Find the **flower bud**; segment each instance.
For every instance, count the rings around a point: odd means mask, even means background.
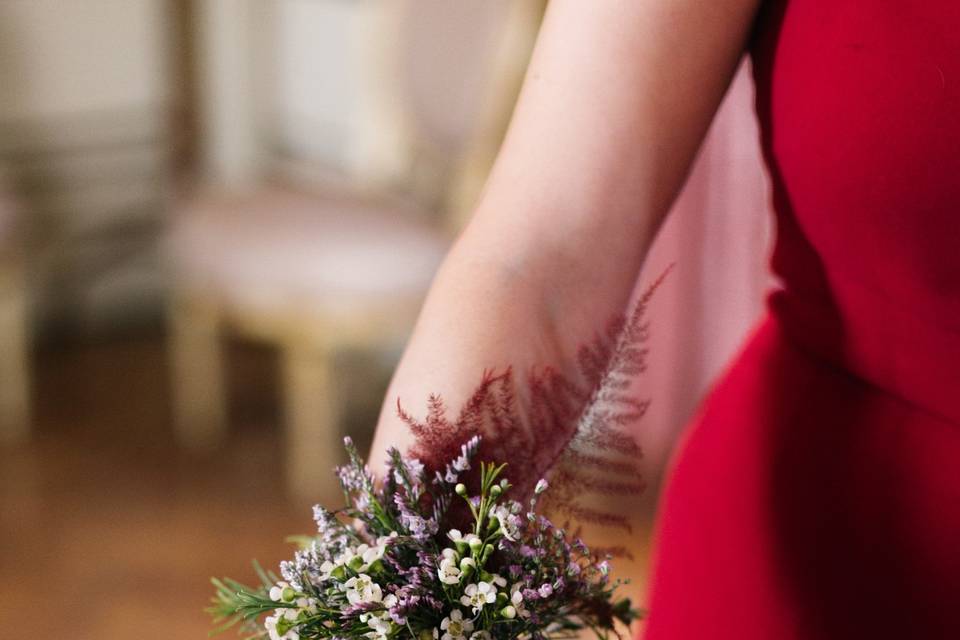
[[[467,493],[467,489],[463,483],[456,483],[454,490],[456,494],[462,497],[466,497]]]
[[[516,617],[516,609],[511,605],[507,605],[509,606],[504,607],[500,612],[502,616],[508,619],[512,619]]]
[[[282,590],[281,594],[281,598],[283,602],[291,602],[296,598],[296,593],[294,589],[288,586]]]
[[[499,485],[494,485],[491,489],[491,495],[494,497],[498,497],[502,494],[503,490]]]
[[[486,544],[483,548],[480,563],[481,565],[485,564],[494,551],[494,547],[490,544]]]
[[[469,546],[471,550],[475,552],[481,548],[483,544],[482,540],[477,536],[473,535],[469,541]]]

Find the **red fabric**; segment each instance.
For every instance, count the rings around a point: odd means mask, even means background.
[[[911,3],[898,0],[772,0],[763,7],[751,44],[764,155],[772,177],[778,236],[772,265],[783,285],[769,297],[767,317],[709,397],[685,437],[665,491],[659,523],[647,640],[698,638],[960,638],[960,209],[960,2],[944,0]]]

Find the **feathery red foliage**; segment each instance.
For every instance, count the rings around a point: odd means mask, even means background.
[[[630,530],[628,518],[621,513],[610,513],[591,506],[586,494],[633,495],[645,489],[638,462],[643,454],[627,428],[644,416],[650,402],[633,397],[628,391],[632,380],[646,369],[648,330],[646,312],[651,298],[671,269],[667,269],[637,300],[629,313],[610,321],[605,331],[577,350],[578,373],[573,379],[548,366],[529,372],[526,381],[526,410],[521,412],[516,395],[516,382],[511,366],[501,372],[485,371],[479,385],[453,420],[449,418],[443,400],[435,394],[429,398],[427,416],[419,421],[410,415],[398,404],[398,414],[417,438],[409,454],[418,458],[432,471],[442,471],[442,465],[459,454],[461,445],[476,434],[483,437],[476,460],[510,462],[508,473],[515,497],[530,496],[538,479],[548,477],[551,486],[542,499],[544,509],[574,521]]]

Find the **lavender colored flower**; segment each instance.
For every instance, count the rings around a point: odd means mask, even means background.
[[[224,620],[237,617],[243,630],[256,640],[383,640],[412,636],[414,640],[545,640],[581,628],[612,629],[613,619],[627,624],[637,616],[626,601],[615,601],[606,562],[594,557],[580,540],[568,541],[564,532],[540,513],[524,513],[521,504],[503,496],[512,486],[501,476],[505,467],[487,463],[473,464],[480,440],[471,437],[441,472],[391,450],[386,480],[378,485],[350,442],[346,442],[351,461],[336,470],[350,504],[336,513],[318,505],[312,510],[317,533],[279,567],[282,579],[263,573],[264,586],[252,589],[231,581],[218,581],[214,612]]]

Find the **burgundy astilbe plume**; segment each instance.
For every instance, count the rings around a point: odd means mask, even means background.
[[[583,499],[587,494],[634,496],[644,489],[639,464],[642,453],[628,429],[644,415],[650,403],[630,394],[632,380],[646,369],[648,326],[646,314],[651,297],[667,275],[669,268],[640,296],[628,313],[610,321],[604,332],[577,350],[577,375],[570,377],[549,366],[531,370],[525,381],[526,401],[521,409],[517,396],[517,381],[511,366],[500,372],[486,370],[479,385],[453,420],[439,395],[429,397],[426,417],[419,421],[398,405],[398,414],[417,438],[409,454],[420,459],[430,471],[448,475],[447,481],[456,481],[442,465],[460,454],[461,446],[474,436],[482,436],[476,460],[509,463],[508,475],[518,497],[531,495],[538,480],[549,477],[551,488],[541,505],[548,511],[574,521],[630,530],[628,519],[622,512],[609,512],[590,505],[597,502]],[[470,484],[468,473],[459,479]]]

